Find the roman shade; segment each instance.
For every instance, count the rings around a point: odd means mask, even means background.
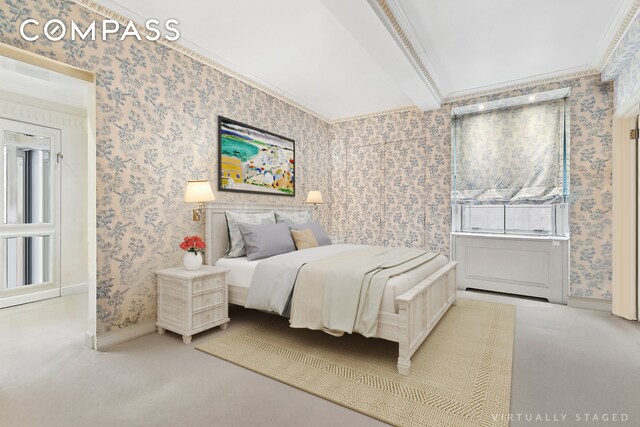
[[[452,202],[456,204],[544,204],[565,202],[569,192],[568,161],[568,130],[567,98],[554,99],[541,102],[533,102],[534,96],[524,98],[525,104],[505,107],[496,106],[491,109],[480,103],[476,108],[466,107],[462,114],[453,115]]]

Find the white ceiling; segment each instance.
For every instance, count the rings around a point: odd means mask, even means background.
[[[444,99],[497,87],[569,73],[601,68],[608,48],[634,1],[628,0],[386,0],[423,66],[422,70],[376,0],[236,0],[182,1],[178,3],[172,0],[97,0],[102,4],[128,18],[141,22],[151,18],[163,20],[174,18],[180,20],[181,44],[330,120],[415,105],[424,110],[438,108]]]
[[[449,97],[533,78],[538,78],[598,68],[598,63],[631,3],[626,0],[461,0],[452,1],[433,0],[398,0],[392,3],[398,4],[407,17],[416,39],[415,44],[422,47],[438,77],[441,91]]]

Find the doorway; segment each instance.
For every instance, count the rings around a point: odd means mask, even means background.
[[[0,299],[22,298],[19,303],[28,302],[29,297],[23,296],[35,290],[43,292],[34,299],[77,294],[87,295],[87,331],[84,339],[87,346],[95,348],[97,322],[96,285],[96,103],[95,74],[0,42],[0,119],[4,119],[0,136],[1,187],[7,179],[4,150],[1,145],[5,139],[11,139],[16,147],[12,165],[21,166],[21,172],[15,172],[13,196],[0,194],[0,221],[3,233],[0,237]],[[28,187],[31,194],[41,194],[40,202],[33,204],[25,199],[25,190],[18,187],[19,177]],[[7,211],[7,219],[5,223],[3,210],[8,197],[13,197],[11,214]],[[37,170],[47,173],[50,181],[43,181],[39,190]],[[26,161],[42,162],[42,166],[25,171]],[[13,272],[8,272],[4,265],[10,265]],[[44,300],[36,304],[50,304]],[[7,262],[7,252],[12,254]]]
[[[613,269],[612,313],[630,320],[638,320],[638,306],[640,302],[638,290],[638,266],[640,262],[637,243],[640,239],[638,224],[638,169],[640,152],[637,147],[638,141],[638,105],[636,104],[626,109],[621,109],[614,114],[613,123]]]
[[[0,144],[2,156],[0,163],[0,188],[3,195],[0,199],[0,272],[0,308],[60,296],[60,192],[61,172],[60,161],[61,139],[60,130],[0,118]]]

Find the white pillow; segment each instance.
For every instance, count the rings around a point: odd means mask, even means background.
[[[277,223],[285,222],[295,224],[304,224],[312,222],[312,215],[311,211],[296,211],[292,212],[275,210],[275,218]]]
[[[275,219],[274,210],[256,213],[238,212],[229,211],[225,212],[226,216],[229,240],[229,247],[225,254],[225,257],[232,258],[245,256],[246,253],[244,241],[240,230],[237,225],[241,223],[252,224],[276,223]]]

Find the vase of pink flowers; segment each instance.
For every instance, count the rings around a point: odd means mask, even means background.
[[[199,269],[203,263],[203,256],[206,246],[205,242],[198,236],[186,236],[180,246],[180,248],[186,251],[183,258],[183,265],[186,270],[194,271]]]

